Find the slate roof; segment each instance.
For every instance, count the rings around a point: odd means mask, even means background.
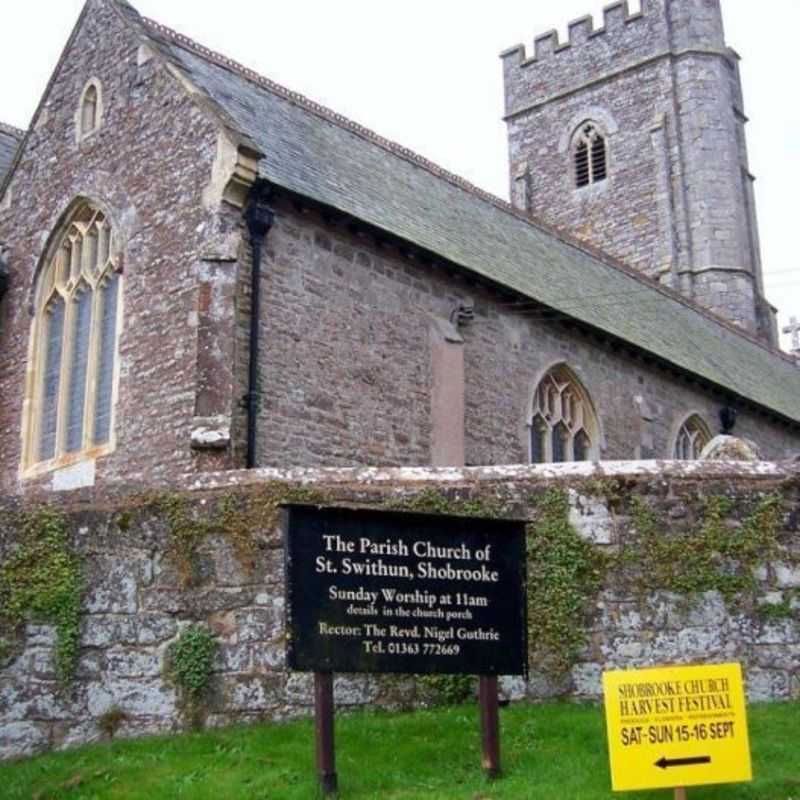
[[[10,126],[0,123],[0,185],[1,185],[12,163],[15,154],[24,134],[24,132]]]
[[[796,422],[800,422],[800,371],[793,362],[674,294],[653,285],[624,267],[512,210],[508,204],[472,186],[414,154],[166,28],[140,17],[125,3],[118,4],[125,15],[219,108],[224,122],[253,141],[265,155],[259,166],[261,176],[274,184],[341,211],[441,256],[457,265],[615,337]]]

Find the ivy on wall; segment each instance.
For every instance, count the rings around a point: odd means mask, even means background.
[[[575,487],[580,493],[599,498],[613,514],[630,518],[630,530],[615,547],[601,547],[582,538],[569,521],[570,507],[566,492],[556,488],[527,498],[526,505],[535,521],[528,526],[527,546],[529,657],[537,669],[556,678],[566,675],[578,659],[588,639],[588,627],[600,592],[611,573],[622,583],[633,579],[641,597],[655,591],[670,591],[689,600],[702,592],[717,591],[730,603],[754,602],[759,589],[757,571],[777,555],[783,498],[779,492],[745,502],[752,506],[741,523],[735,521],[733,501],[719,494],[698,500],[698,522],[682,530],[660,518],[647,502],[618,481],[593,479]],[[515,502],[496,496],[452,496],[428,487],[413,496],[389,501],[385,506],[410,511],[492,517],[509,516]],[[470,689],[462,680],[457,686],[446,676],[427,676],[423,682],[422,690],[434,693],[440,700],[463,699]],[[763,603],[755,608],[763,619],[783,619],[796,613],[790,598],[778,604]]]
[[[217,648],[217,643],[213,634],[206,628],[200,625],[191,625],[183,630],[178,637],[170,646],[168,652],[168,672],[178,686],[192,698],[197,699],[203,695],[209,686],[213,658]]]
[[[19,547],[0,568],[0,623],[4,632],[2,638],[13,635],[14,629],[28,620],[52,624],[56,628],[55,672],[62,685],[68,685],[74,678],[79,652],[81,600],[83,581],[79,558],[69,548],[67,520],[64,515],[50,508],[42,508],[34,511],[15,514],[12,522],[19,534]]]
[[[475,677],[470,675],[455,675],[430,674],[417,677],[417,686],[421,700],[427,705],[453,705],[462,703],[468,700],[476,694],[477,681]]]
[[[537,521],[528,527],[527,554],[529,646],[538,668],[557,676],[566,673],[574,663],[586,641],[584,619],[602,585],[608,560],[601,551],[580,536],[569,522],[569,504],[566,494],[559,490],[549,490],[543,497],[531,499],[536,508]]]
[[[730,517],[733,505],[729,497],[711,496],[705,499],[697,526],[679,532],[663,521],[641,497],[634,497],[631,502],[632,531],[621,547],[618,562],[622,569],[619,574],[632,573],[640,595],[661,589],[689,597],[705,592],[718,591],[730,605],[754,599],[759,587],[756,568],[768,564],[778,553],[778,532],[782,511],[782,497],[777,494],[770,494],[757,500],[741,524],[731,524]]]
[[[428,488],[405,496],[379,499],[384,508],[496,518],[528,514],[532,520],[527,529],[528,615],[531,664],[556,677],[565,675],[583,652],[599,592],[611,580],[644,598],[655,591],[668,591],[689,599],[701,593],[716,590],[732,605],[746,604],[765,621],[797,617],[797,598],[785,592],[777,601],[763,602],[758,571],[773,560],[787,558],[778,541],[785,497],[779,493],[732,500],[722,494],[687,501],[687,513],[679,522],[665,517],[630,487],[597,480],[574,486],[579,492],[598,497],[620,521],[618,539],[612,546],[598,546],[581,537],[569,522],[570,506],[565,490],[555,489],[526,497],[494,487],[441,490]],[[14,629],[30,619],[56,626],[56,672],[64,685],[74,678],[79,646],[80,609],[83,580],[80,559],[69,547],[67,517],[51,508],[12,514],[18,546],[0,567],[0,659],[11,653]],[[167,553],[186,589],[202,580],[198,567],[201,544],[211,535],[228,537],[243,568],[253,569],[264,541],[275,534],[282,503],[326,504],[337,500],[323,491],[274,482],[249,490],[232,490],[201,503],[187,495],[162,495],[148,498],[143,504],[168,524]],[[205,669],[201,664],[211,645],[197,629],[184,646],[170,653],[176,680],[198,681]],[[449,703],[472,693],[471,679],[432,675],[420,683],[420,693]],[[121,535],[138,522],[132,506],[117,510],[115,517]],[[181,659],[191,651],[191,659],[184,670]],[[185,696],[196,696],[187,682]],[[375,506],[373,494],[364,501]],[[277,538],[268,546],[280,547]]]
[[[167,654],[166,671],[167,675],[181,690],[185,707],[188,712],[193,727],[201,727],[205,714],[205,698],[210,686],[213,660],[218,647],[217,639],[209,629],[201,625],[191,625],[182,630],[177,639],[169,646]]]
[[[501,518],[509,516],[512,505],[496,495],[486,496],[464,497],[457,494],[451,497],[439,490],[430,487],[408,497],[395,498],[384,503],[385,508],[395,510],[423,513],[492,518]]]
[[[176,567],[184,587],[189,587],[197,581],[196,560],[199,546],[211,535],[223,535],[231,541],[238,560],[245,569],[252,570],[256,564],[259,532],[273,532],[278,525],[281,505],[289,503],[321,504],[329,499],[326,494],[313,488],[288,486],[282,483],[275,482],[265,484],[250,492],[224,495],[213,506],[213,512],[194,503],[185,495],[158,495],[148,503],[164,513],[169,526],[170,538],[167,555]]]

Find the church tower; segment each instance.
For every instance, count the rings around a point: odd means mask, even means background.
[[[606,7],[603,26],[595,29],[590,15],[570,22],[568,40],[561,43],[555,30],[537,37],[530,57],[522,45],[506,50],[503,56],[512,202],[518,207],[593,244],[770,343],[777,344],[775,310],[765,301],[752,178],[748,168],[744,112],[737,54],[725,45],[720,0],[642,0],[641,12],[631,13],[626,1]],[[609,298],[598,302],[630,302],[623,298]]]

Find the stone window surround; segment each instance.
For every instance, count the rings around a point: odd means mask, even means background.
[[[564,174],[567,182],[566,191],[580,195],[604,192],[612,182],[612,156],[611,137],[618,132],[619,128],[615,118],[609,111],[600,106],[587,106],[572,116],[558,143],[558,150],[565,160],[565,167]],[[605,156],[606,176],[604,180],[589,183],[583,186],[577,186],[575,176],[575,144],[583,127],[588,124],[593,125],[604,139],[605,147]]]
[[[558,149],[560,154],[565,155],[570,151],[570,146],[581,126],[589,122],[594,123],[607,138],[612,136],[618,132],[619,126],[612,114],[601,106],[591,106],[583,108],[580,112],[573,115],[559,141]]]
[[[693,409],[681,416],[673,426],[668,442],[668,449],[666,457],[669,459],[680,460],[677,454],[678,443],[682,433],[689,428],[694,429],[693,438],[699,435],[701,439],[701,443],[699,447],[695,449],[698,457],[703,448],[710,442],[713,437],[710,427],[704,418],[703,413],[697,409]]]
[[[86,83],[81,93],[75,116],[75,121],[76,143],[80,143],[87,140],[95,135],[102,128],[104,107],[102,83],[99,78],[93,76]],[[90,130],[84,130],[83,123],[83,114],[88,92],[93,87],[96,93],[95,124]]]
[[[537,395],[540,387],[545,380],[560,371],[569,382],[580,403],[583,416],[581,429],[588,435],[590,444],[588,461],[599,461],[602,444],[604,440],[599,416],[589,393],[575,371],[565,361],[555,361],[539,372],[532,386],[527,405],[525,428],[525,448],[528,463],[552,463],[553,458],[551,436],[547,437],[545,461],[541,462],[533,462],[532,439],[534,420],[537,415],[534,407],[537,401]],[[567,446],[567,461],[572,461],[572,446],[573,434]]]
[[[85,462],[92,462],[116,450],[115,418],[118,399],[120,363],[118,352],[124,317],[123,310],[124,284],[122,274],[123,255],[120,236],[113,216],[98,202],[81,197],[71,202],[50,237],[36,272],[32,291],[31,322],[26,364],[25,387],[21,428],[22,444],[22,458],[20,466],[20,479],[28,480]],[[63,452],[65,401],[68,385],[63,377],[67,368],[64,364],[64,352],[70,350],[62,345],[62,363],[58,399],[59,431],[55,457],[40,462],[38,455],[42,410],[42,383],[43,357],[42,339],[45,329],[43,323],[47,304],[53,296],[53,291],[44,298],[42,288],[55,265],[55,260],[73,224],[87,208],[102,215],[110,227],[108,265],[93,283],[93,291],[113,272],[118,275],[113,371],[111,383],[110,418],[108,441],[99,445],[85,446],[80,450],[69,453]],[[87,385],[90,389],[96,385],[98,360],[96,345],[88,360]],[[100,315],[92,312],[90,339],[95,345],[99,340]],[[87,397],[85,415],[93,404]],[[93,308],[97,309],[99,303],[93,302]]]

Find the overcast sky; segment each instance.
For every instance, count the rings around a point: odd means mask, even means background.
[[[567,21],[590,12],[599,17],[604,2],[597,0],[379,0],[226,0],[217,3],[198,0],[133,0],[139,11],[346,115],[501,196],[507,197],[505,128],[501,118],[503,108],[500,51],[556,26],[565,35]],[[797,185],[800,180],[800,104],[796,103],[798,70],[795,54],[800,20],[799,0],[722,0],[728,43],[741,54],[751,170],[757,176],[756,191],[768,298],[780,308],[782,326],[793,313],[800,317],[800,260],[796,257]],[[25,128],[83,3],[79,0],[2,0],[0,60],[0,120]]]

